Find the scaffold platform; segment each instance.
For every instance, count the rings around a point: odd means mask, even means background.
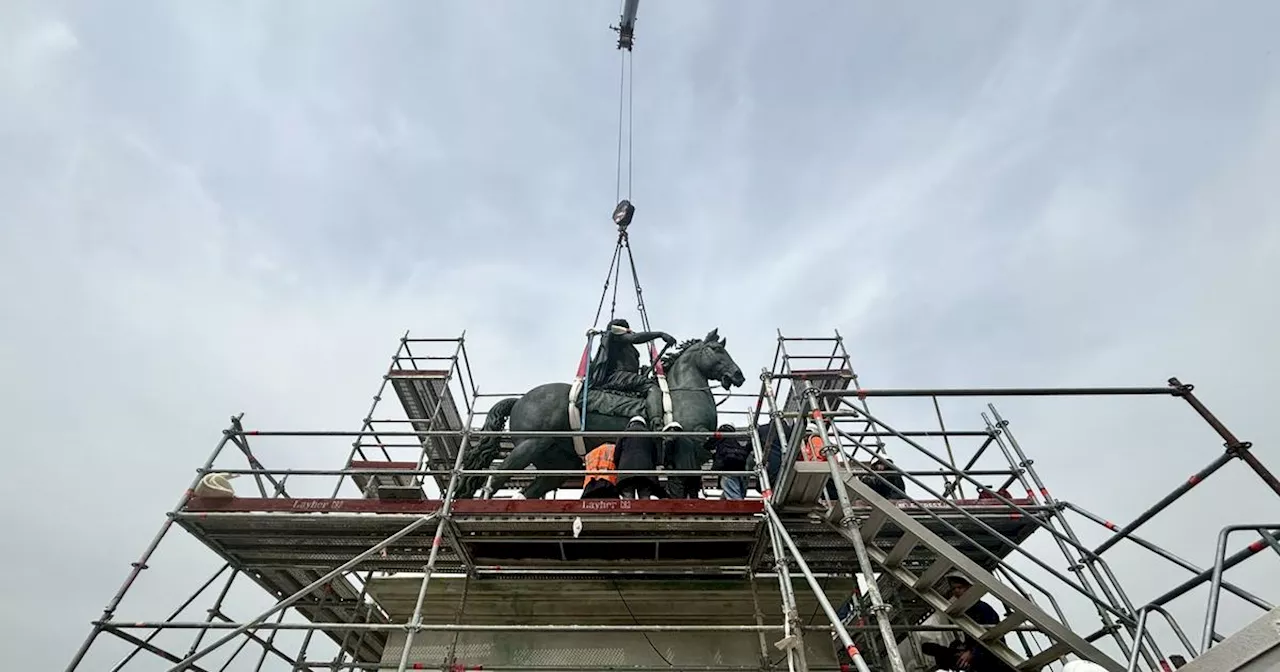
[[[763,504],[758,500],[587,500],[461,500],[454,503],[451,515],[463,552],[446,540],[439,553],[437,567],[457,571],[472,571],[462,560],[469,556],[477,566],[543,566],[549,568],[592,568],[633,567],[699,569],[711,566],[764,571],[775,561],[763,542]],[[407,525],[417,517],[441,510],[441,500],[376,501],[364,499],[288,499],[195,497],[176,516],[180,524],[236,564],[255,569],[290,567],[329,570]],[[988,552],[1002,558],[1012,550],[941,503],[902,501],[897,505],[979,562],[989,562]],[[828,521],[800,514],[783,519],[814,570],[833,573],[856,571],[856,558]],[[416,571],[426,562],[433,541],[428,531],[408,535],[364,566],[376,571]],[[1003,505],[974,501],[952,502],[1019,543],[1041,523],[1021,516]],[[924,512],[930,509],[974,538],[980,547],[965,541]],[[897,540],[892,533],[876,537],[876,544],[891,548]],[[1029,500],[1016,500],[1021,505],[1041,510]],[[573,532],[576,519],[582,521],[581,533]]]

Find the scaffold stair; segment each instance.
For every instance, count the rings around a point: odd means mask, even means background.
[[[424,370],[402,369],[390,372],[388,376],[414,431],[420,432],[446,430],[460,433],[463,428],[463,420],[453,394],[449,386],[450,372],[443,370]],[[444,470],[452,467],[461,445],[461,434],[447,435],[419,436],[426,453],[426,463],[430,469]],[[442,492],[447,487],[447,475],[435,475],[435,481]]]
[[[817,369],[795,369],[790,372],[794,378],[783,407],[784,412],[794,413],[798,411],[804,401],[804,392],[805,386],[801,383],[806,383],[821,391],[840,391],[847,390],[855,378],[846,356],[836,356],[832,357],[834,363],[840,364],[837,368]]]
[[[936,611],[945,613],[954,624],[1008,664],[1019,670],[1035,671],[1071,653],[1113,672],[1123,672],[1125,668],[1024,597],[997,579],[994,575],[877,493],[855,476],[844,478],[844,484],[855,498],[869,505],[870,513],[858,528],[873,563],[884,573],[890,575]],[[1003,643],[1003,637],[1025,623],[1031,625],[1050,640],[1051,645],[1028,659]],[[987,594],[1004,604],[1008,612],[1003,620],[992,626],[982,626],[966,616],[964,612]],[[956,571],[970,579],[972,586],[961,598],[953,600],[937,591],[936,586],[947,575]],[[875,543],[875,538],[891,526],[900,530],[896,542],[888,552]],[[930,559],[918,570],[901,561],[908,553],[918,556],[925,551]],[[841,528],[839,533],[852,541],[854,532]]]

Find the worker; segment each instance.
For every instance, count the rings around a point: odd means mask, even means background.
[[[716,471],[747,471],[751,451],[750,447],[745,440],[722,436],[712,436],[707,439],[705,447],[712,455],[712,469]],[[747,480],[746,476],[720,475],[719,482],[725,500],[739,500],[744,499],[747,487]],[[717,428],[718,433],[731,433],[737,431],[732,424],[724,423]]]
[[[1017,672],[1014,668],[1003,661],[967,634],[963,638],[954,640],[949,647],[934,643],[924,643],[921,647],[922,651],[935,659],[938,668],[945,669],[964,670],[968,672]],[[965,615],[978,624],[990,626],[997,624],[1000,620],[996,610],[989,604],[980,600],[965,611]],[[953,571],[945,576],[952,599],[960,599],[972,586],[970,579],[964,575]]]
[[[674,470],[687,471],[699,471],[710,456],[704,448],[704,442],[684,437],[673,436],[662,438],[659,452],[661,463],[668,465]],[[702,481],[700,476],[668,476],[666,486],[668,497],[675,499],[700,499]],[[679,422],[673,421],[662,427],[664,432],[683,432],[684,428]]]
[[[801,455],[800,459],[804,461],[821,461],[825,458],[822,455],[823,443],[818,428],[815,424],[810,423],[806,428],[803,442]]]
[[[626,396],[643,398],[654,383],[653,379],[640,374],[640,358],[636,347],[660,338],[669,346],[676,344],[676,339],[668,333],[656,331],[633,332],[626,319],[618,318],[610,321],[602,336],[598,350],[591,363],[589,389],[597,391],[607,391]],[[604,415],[626,415],[627,400],[611,400],[607,396],[599,401],[602,406],[591,410]]]
[[[616,466],[615,461],[615,443],[603,443],[588,453],[585,462],[585,474],[581,499],[596,498],[618,498]]]
[[[618,471],[625,472],[618,475],[617,490],[622,498],[648,500],[652,496],[664,497],[666,493],[661,487],[656,477],[649,475],[631,475],[624,473],[630,471],[654,471],[657,467],[656,455],[657,441],[654,437],[628,435],[624,433],[616,443],[615,456]],[[637,416],[630,419],[625,432],[647,431],[647,424],[644,418]]]
[[[871,462],[867,465],[869,470],[877,472],[885,481],[872,474],[863,475],[859,479],[868,485],[878,494],[887,499],[893,500],[906,498],[904,477],[888,458],[882,455],[876,455]]]

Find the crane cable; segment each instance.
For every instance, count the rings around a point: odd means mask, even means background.
[[[617,294],[621,270],[621,254],[625,250],[636,297],[636,305],[642,331],[648,331],[650,326],[641,286],[627,231],[634,208],[631,206],[633,162],[633,63],[631,49],[620,49],[618,124],[615,187],[615,197],[619,210],[615,210],[615,221],[618,225],[618,236],[591,329],[597,330],[605,298],[612,282],[613,291],[609,316],[609,322],[617,315]],[[623,183],[624,143],[626,160],[626,187],[624,196]],[[619,215],[624,203],[631,212]],[[619,221],[620,216],[625,218]]]

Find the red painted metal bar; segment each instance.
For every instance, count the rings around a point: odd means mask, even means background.
[[[1194,386],[1182,383],[1176,378],[1169,378],[1169,385],[1175,390],[1177,395],[1184,399],[1224,440],[1227,451],[1231,456],[1240,458],[1278,495],[1280,495],[1280,479],[1270,472],[1250,450],[1252,443],[1240,441],[1227,427],[1198,400],[1192,392]]]

